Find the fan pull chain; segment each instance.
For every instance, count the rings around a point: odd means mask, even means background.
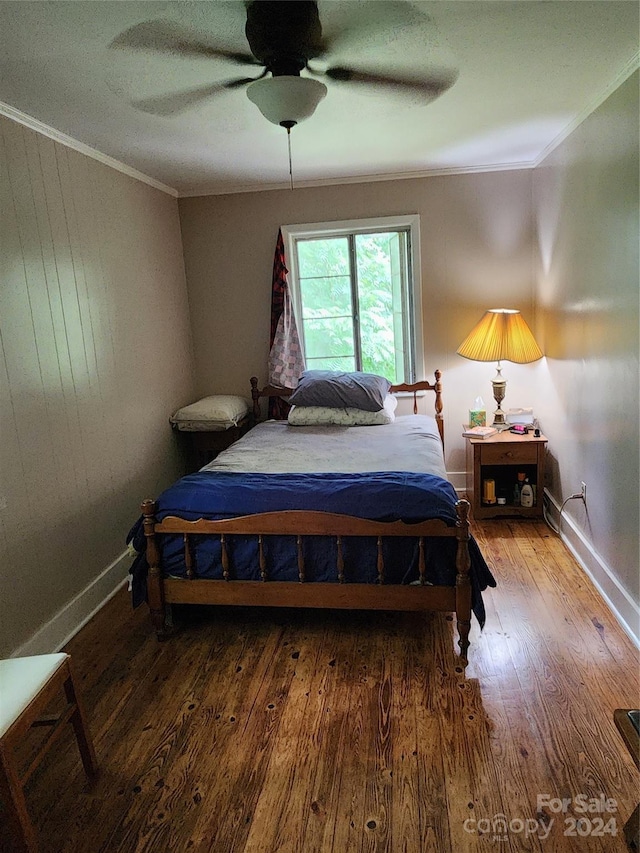
[[[287,131],[288,151],[289,166],[290,184],[290,189],[293,190],[294,189],[292,169],[291,144],[291,135],[290,137],[291,128],[295,126],[297,122],[292,120],[284,120],[279,122],[280,126],[284,127]]]
[[[281,127],[285,128],[287,132],[288,152],[289,165],[290,185],[290,189],[293,191],[294,187],[292,169],[291,144],[291,128],[295,126],[296,122],[292,120],[284,120],[279,123]]]
[[[288,152],[289,163],[290,189],[293,191],[294,188],[292,170],[291,144],[291,127],[286,127],[287,132]]]

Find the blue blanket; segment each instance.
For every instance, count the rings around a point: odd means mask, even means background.
[[[457,497],[451,483],[437,476],[410,472],[274,474],[248,474],[208,471],[185,476],[158,497],[158,520],[174,515],[187,520],[229,518],[272,511],[295,510],[320,510],[380,521],[400,520],[409,523],[436,518],[454,526],[457,517],[455,507]],[[386,583],[410,583],[418,579],[418,539],[413,537],[383,539]],[[348,537],[343,544],[347,582],[376,582],[376,540],[372,537]],[[332,537],[306,537],[304,543],[307,581],[336,582],[336,542]],[[451,586],[455,584],[456,540],[432,538],[426,541],[427,578],[430,583]],[[266,537],[266,555],[269,578],[275,580],[298,580],[296,540],[294,536]],[[237,578],[260,580],[256,537],[230,536],[231,561]],[[485,614],[481,593],[487,586],[495,587],[495,581],[473,537],[470,541],[471,564],[472,606],[480,625],[484,624]],[[193,556],[197,577],[222,578],[219,537],[193,537]],[[161,536],[162,564],[165,573],[179,578],[185,575],[182,536]],[[145,600],[147,566],[144,554],[140,553],[132,568],[134,606]],[[140,518],[127,537],[139,552],[144,551],[145,541]]]

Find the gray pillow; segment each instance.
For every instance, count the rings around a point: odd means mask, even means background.
[[[299,384],[287,401],[293,406],[319,406],[333,408],[349,407],[371,412],[382,410],[391,383],[384,377],[369,373],[314,370],[303,371]]]

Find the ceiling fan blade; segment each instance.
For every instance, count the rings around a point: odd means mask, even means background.
[[[169,95],[153,97],[133,101],[132,105],[138,110],[160,116],[167,116],[176,115],[187,111],[208,98],[213,96],[226,89],[232,89],[261,78],[239,78],[212,84],[206,85],[178,93],[173,93]]]
[[[412,90],[435,98],[450,88],[459,76],[457,72],[451,71],[438,75],[434,74],[428,77],[421,78],[377,73],[345,67],[333,67],[326,70],[325,74],[334,81],[354,83],[406,90]]]
[[[238,52],[216,47],[193,40],[190,33],[170,21],[160,20],[153,20],[134,25],[120,34],[111,42],[110,47],[118,49],[129,49],[145,51],[170,52],[189,57],[222,58],[241,64],[250,65],[259,65],[255,57],[248,53]]]
[[[263,72],[256,77],[244,78],[239,78],[232,80],[226,81],[222,84],[223,88],[233,89],[241,86],[247,84],[249,84],[266,76],[269,70],[265,68]]]

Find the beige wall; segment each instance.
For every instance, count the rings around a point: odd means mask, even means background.
[[[2,366],[0,370],[0,655],[14,651],[90,585],[123,552],[125,535],[137,515],[141,498],[154,495],[180,473],[180,461],[167,420],[170,411],[193,397],[192,350],[176,200],[8,120],[0,118],[0,235],[1,239],[0,324]]]
[[[552,491],[558,502],[587,483],[587,509],[579,502],[571,501],[564,510],[637,604],[640,577],[639,362],[639,238],[638,75],[637,71],[536,169],[534,180],[537,229],[537,296],[542,342],[547,356],[544,383],[545,428],[552,439]]]
[[[461,427],[471,403],[479,393],[490,403],[493,366],[467,362],[454,352],[486,308],[505,305],[522,309],[527,319],[532,320],[533,272],[532,268],[533,226],[531,211],[531,172],[526,170],[266,192],[181,199],[179,204],[188,284],[192,304],[198,306],[192,317],[199,394],[220,392],[247,394],[249,376],[266,377],[273,254],[279,225],[419,213],[421,220],[421,244],[425,375],[430,378],[437,367],[444,372],[447,463],[448,470],[461,476],[465,465]],[[507,402],[514,406],[528,403],[527,383],[533,380],[535,368],[514,366],[508,374],[514,383]]]

